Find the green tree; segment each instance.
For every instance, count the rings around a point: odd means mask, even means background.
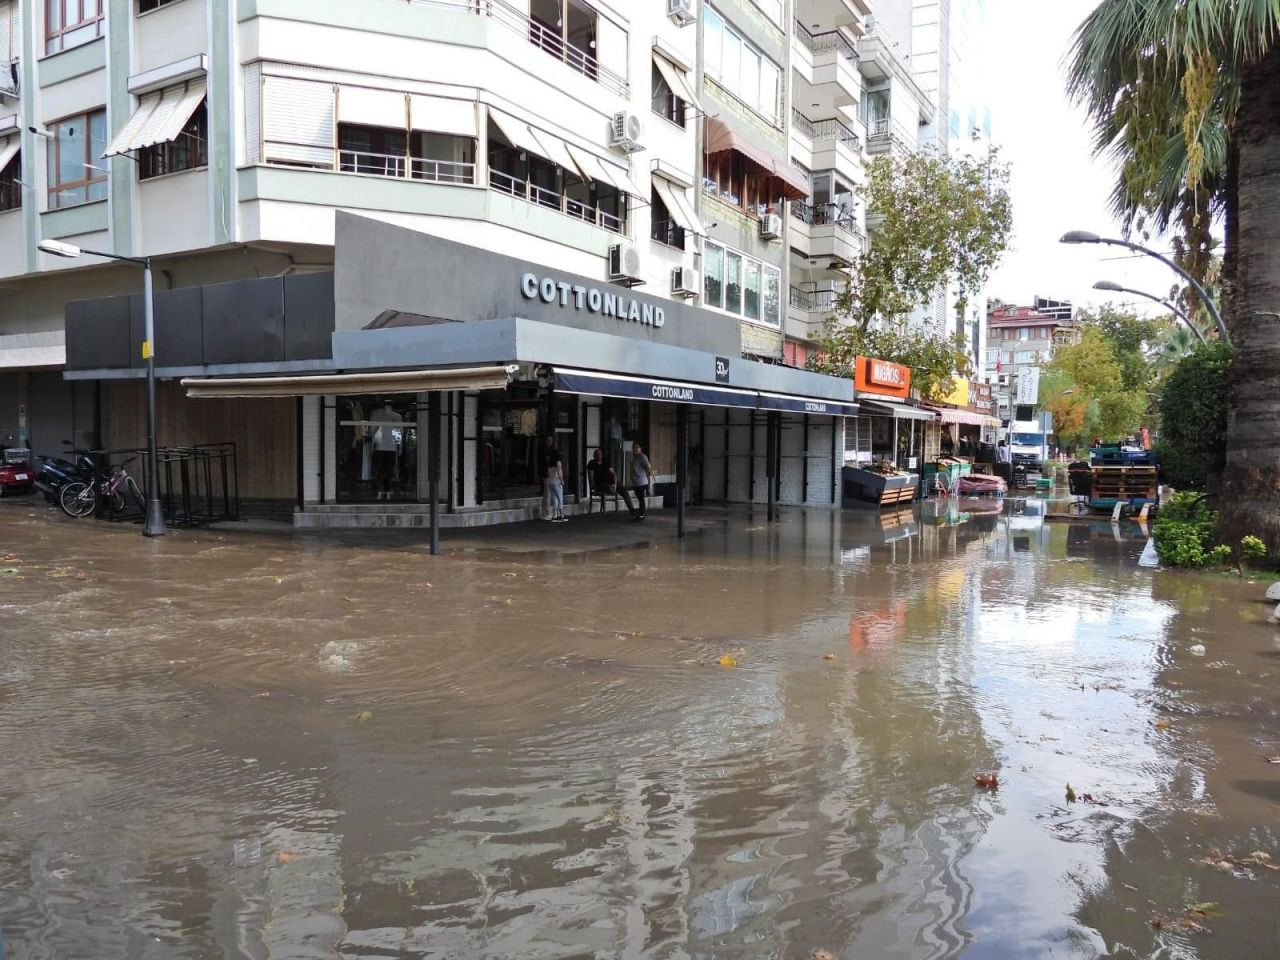
[[[1232,353],[1230,347],[1220,341],[1204,345],[1197,345],[1180,361],[1163,381],[1160,399],[1161,433],[1157,449],[1164,478],[1173,486],[1203,489],[1223,470],[1226,454],[1227,407],[1228,379]]]
[[[1280,122],[1280,0],[1102,0],[1078,30],[1070,66],[1070,90],[1088,107],[1097,127],[1099,149],[1118,152],[1125,173],[1117,192],[1121,203],[1141,212],[1158,208],[1157,197],[1181,196],[1182,220],[1205,231],[1213,204],[1223,213],[1225,242],[1222,270],[1223,309],[1234,340],[1243,347],[1234,357],[1219,522],[1219,538],[1232,544],[1249,534],[1259,535],[1273,556],[1280,547],[1280,433],[1273,427],[1280,417],[1280,325],[1271,317],[1280,279]],[[1169,162],[1182,149],[1186,163]]]
[[[911,366],[922,393],[929,397],[948,390],[953,373],[967,374],[970,368],[961,345],[953,338],[905,329],[909,313],[930,301],[942,289],[958,290],[957,309],[963,314],[971,291],[981,288],[1007,248],[1012,222],[1008,169],[994,149],[977,156],[951,156],[928,152],[882,155],[867,164],[867,220],[873,232],[869,248],[853,267],[850,280],[838,297],[810,366],[824,372],[847,376],[856,354],[872,355]]]
[[[1052,362],[1045,367],[1045,377],[1048,383],[1067,382],[1074,384],[1072,393],[1055,401],[1042,387],[1042,397],[1054,414],[1056,429],[1061,415],[1062,431],[1058,436],[1072,445],[1078,445],[1090,435],[1113,439],[1135,433],[1141,425],[1147,399],[1145,388],[1131,390],[1124,383],[1124,369],[1109,338],[1096,326],[1085,326],[1079,342],[1058,347]]]
[[[1144,318],[1131,311],[1121,309],[1107,303],[1096,311],[1081,309],[1077,315],[1082,324],[1094,326],[1103,333],[1112,346],[1115,357],[1121,367],[1123,386],[1129,390],[1139,390],[1148,388],[1153,376],[1153,369],[1147,358],[1147,353],[1154,345],[1159,335],[1160,323]]]

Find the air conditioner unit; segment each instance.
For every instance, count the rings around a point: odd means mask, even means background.
[[[621,111],[615,114],[611,125],[609,142],[610,146],[629,154],[645,149],[640,141],[642,136],[642,125],[639,115],[628,111]]]
[[[677,296],[687,299],[700,295],[700,281],[696,271],[688,267],[681,266],[672,269],[671,291],[673,296]]]
[[[781,216],[775,213],[766,213],[761,217],[760,224],[760,239],[769,240],[779,239],[782,234],[782,220]]]
[[[680,26],[685,26],[696,21],[697,17],[694,8],[694,0],[667,0],[667,15]]]
[[[998,377],[998,383],[1000,386],[1007,387],[1010,382],[1010,374],[999,374]]]
[[[639,253],[635,247],[622,244],[615,244],[608,249],[608,280],[633,284],[643,282],[640,276],[641,269]]]

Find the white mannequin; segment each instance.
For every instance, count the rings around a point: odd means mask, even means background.
[[[389,487],[390,481],[395,471],[395,456],[398,450],[398,444],[392,425],[401,425],[404,421],[388,402],[382,408],[374,411],[370,416],[371,422],[388,424],[374,428],[372,446],[374,454],[376,479],[382,487],[378,492],[378,499],[390,499],[391,495]]]

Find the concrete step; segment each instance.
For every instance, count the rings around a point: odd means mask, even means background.
[[[311,505],[304,511],[295,511],[294,526],[305,529],[388,528],[430,529],[429,505],[417,503],[374,503],[370,504],[333,504]],[[526,505],[491,509],[476,508],[450,513],[442,510],[439,516],[441,530],[524,522],[540,519],[542,515],[541,502]],[[579,516],[588,514],[588,503],[566,503],[564,510],[566,516]],[[606,504],[607,512],[626,516],[625,504],[620,501],[616,510],[612,501]],[[650,496],[647,501],[649,510],[662,509],[663,497]],[[599,504],[595,503],[595,512],[599,513]]]

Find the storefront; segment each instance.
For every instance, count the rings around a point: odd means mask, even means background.
[[[317,293],[325,277],[243,281],[244,290],[201,289],[182,319],[197,335],[185,344],[166,343],[165,331],[176,325],[167,291],[157,303],[157,367],[160,378],[182,382],[181,408],[260,402],[293,403],[296,411],[295,523],[306,526],[426,525],[434,513],[443,527],[529,519],[540,510],[539,446],[554,435],[565,465],[567,495],[586,500],[585,463],[598,448],[624,481],[629,475],[632,443],[641,443],[654,467],[655,492],[671,504],[695,499],[831,505],[837,502],[844,422],[858,413],[851,381],[742,358],[740,324],[732,317],[373,220],[340,213],[328,304]],[[68,309],[72,378],[136,380],[129,343],[119,350],[102,340],[132,333],[128,304],[98,301]],[[250,342],[243,315],[273,311],[281,303],[279,345],[272,356],[219,349],[218,336],[226,329],[239,345]],[[254,304],[261,296],[268,305],[227,316],[226,303]],[[160,424],[184,417],[165,402]],[[323,343],[314,327],[328,309],[328,330]],[[116,368],[101,370],[101,357],[115,358]],[[308,306],[295,317],[292,303]]]
[[[999,422],[993,415],[993,398],[991,385],[965,380],[957,380],[950,394],[934,407],[941,424],[940,451],[941,455],[958,457],[977,464],[994,464],[994,450]]]
[[[919,471],[926,457],[927,427],[937,421],[937,414],[910,402],[911,372],[910,367],[874,358],[858,356],[855,360],[854,381],[861,409],[860,415],[846,430],[846,463],[869,464],[886,461],[901,470]]]

